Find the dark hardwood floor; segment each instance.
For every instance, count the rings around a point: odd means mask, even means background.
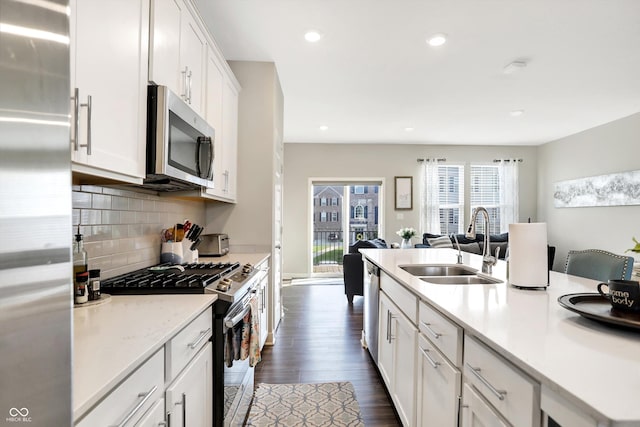
[[[356,296],[353,305],[348,305],[343,286],[337,285],[296,285],[283,288],[285,315],[277,331],[275,346],[265,346],[262,355],[262,362],[256,366],[255,383],[306,383],[340,381],[350,381],[354,386],[356,395],[366,427],[401,426],[378,372],[367,350],[362,348],[360,342],[363,319],[363,298]]]

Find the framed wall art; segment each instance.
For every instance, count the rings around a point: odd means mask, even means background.
[[[413,206],[412,199],[412,176],[397,176],[394,178],[395,198],[395,210],[412,210]]]

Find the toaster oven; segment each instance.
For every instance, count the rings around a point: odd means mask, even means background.
[[[202,240],[198,248],[199,256],[222,256],[226,255],[229,251],[229,238],[227,234],[217,233],[212,234],[208,234],[199,236]]]

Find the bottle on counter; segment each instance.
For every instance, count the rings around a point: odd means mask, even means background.
[[[90,301],[95,300],[99,300],[101,295],[100,286],[100,269],[90,269],[89,272],[88,296]]]
[[[78,229],[73,246],[73,268],[75,303],[83,303],[78,301],[79,294],[80,292],[78,280],[78,274],[87,273],[87,279],[84,284],[84,288],[82,292],[85,295],[79,299],[86,298],[86,286],[88,278],[88,255],[83,245],[83,237],[80,231],[80,227],[78,224]],[[86,300],[82,301],[86,303]]]
[[[88,302],[88,283],[89,273],[87,272],[76,273],[75,280],[75,304],[82,304]]]

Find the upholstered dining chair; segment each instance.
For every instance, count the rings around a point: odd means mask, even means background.
[[[572,275],[589,278],[605,282],[611,279],[616,279],[629,280],[631,276],[634,259],[628,256],[618,255],[607,251],[596,249],[589,249],[585,250],[569,250],[565,267],[565,273]]]

